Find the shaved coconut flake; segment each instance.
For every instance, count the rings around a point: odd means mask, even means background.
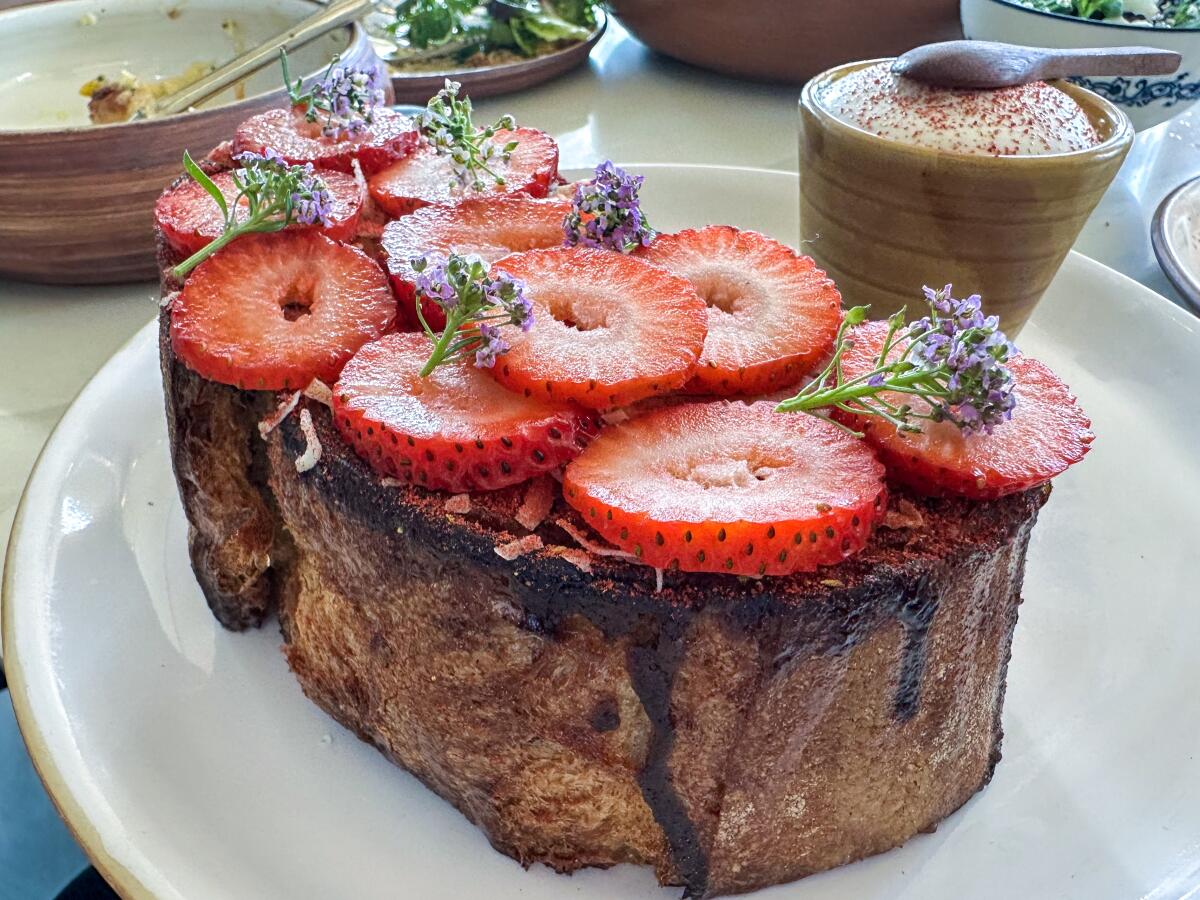
[[[162,309],[170,308],[175,300],[179,295],[180,291],[173,291],[164,295],[159,302],[159,307]]]
[[[295,460],[295,467],[298,473],[304,473],[315,467],[322,454],[322,448],[316,433],[311,414],[308,409],[302,409],[300,413],[300,428],[306,440],[306,451]]]
[[[924,523],[923,516],[919,509],[910,501],[902,498],[897,501],[895,507],[889,508],[880,524],[880,527],[895,530],[907,528],[920,528]]]
[[[511,561],[522,555],[541,549],[544,545],[542,539],[536,535],[529,535],[524,537],[496,547],[495,552],[504,560]]]
[[[270,433],[281,424],[284,419],[295,409],[302,393],[298,391],[288,396],[276,409],[273,413],[258,423],[258,430],[261,438],[265,440]]]
[[[444,506],[447,512],[461,514],[469,513],[472,505],[470,495],[466,493],[461,493],[452,496],[446,500]]]
[[[549,515],[553,506],[555,497],[555,489],[549,478],[539,477],[530,483],[523,502],[515,514],[516,521],[526,529],[532,531],[542,524]]]
[[[331,408],[333,399],[331,388],[321,380],[314,378],[302,393],[308,398]]]
[[[584,572],[589,574],[592,572],[591,557],[586,551],[580,549],[563,547],[553,547],[552,549],[556,551],[558,556],[571,563]]]
[[[617,425],[629,420],[630,416],[626,410],[622,409],[613,409],[602,414],[602,418],[606,425]]]
[[[613,547],[601,546],[587,539],[566,519],[560,518],[554,521],[560,527],[586,551],[591,554],[623,559],[638,565],[648,565],[635,555]],[[664,581],[664,570],[655,568],[656,578],[656,592],[662,592]],[[584,571],[591,572],[590,563]]]
[[[612,547],[601,546],[590,541],[566,519],[560,518],[556,520],[556,524],[575,540],[582,548],[595,555],[613,557],[625,559],[641,564],[641,562],[634,554]]]
[[[406,483],[398,479],[387,477],[380,478],[380,485],[387,487],[400,487],[405,486]]]
[[[360,192],[360,199],[363,203],[367,202],[369,195],[368,188],[368,184],[359,161],[357,157],[352,157],[351,161],[353,177]]]

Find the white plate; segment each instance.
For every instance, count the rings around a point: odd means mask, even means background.
[[[497,852],[459,814],[308,703],[285,667],[274,627],[241,636],[224,632],[212,621],[187,566],[184,523],[168,461],[153,326],[141,331],[87,386],[51,438],[26,490],[5,569],[4,654],[16,709],[34,759],[53,796],[93,859],[126,896],[206,898],[439,898],[664,900],[680,893],[657,888],[649,871],[628,867],[561,877],[540,866],[527,872]],[[1034,536],[1004,715],[1004,758],[991,785],[937,830],[883,856],[760,894],[775,900],[1058,898],[1112,900],[1180,898],[1200,883],[1200,675],[1197,535],[1200,531],[1200,432],[1193,393],[1200,380],[1200,322],[1124,277],[1078,255],[1070,257],[1020,341],[1026,350],[1050,362],[1079,394],[1099,433],[1093,454],[1059,480]],[[763,229],[790,241],[796,233],[796,176],[750,170],[647,165],[646,203],[659,229],[719,220]]]

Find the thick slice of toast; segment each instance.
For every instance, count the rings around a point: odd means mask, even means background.
[[[891,848],[935,825],[987,783],[999,756],[1001,705],[1029,535],[1048,487],[986,503],[893,496],[888,517],[864,552],[820,573],[762,580],[654,571],[624,559],[585,553],[570,532],[584,526],[560,500],[532,531],[518,522],[529,485],[457,499],[383,481],[339,438],[324,406],[305,400],[324,451],[318,465],[301,475],[294,464],[307,445],[293,414],[264,440],[256,425],[276,407],[278,397],[211,383],[187,369],[170,350],[167,306],[162,315],[162,366],[173,462],[187,516],[192,565],[213,613],[229,629],[257,625],[277,606],[288,660],[309,697],[461,810],[503,853],[563,871],[628,862],[652,865],[663,883],[683,885],[689,897],[735,893],[797,878]],[[163,248],[164,294],[175,288]]]

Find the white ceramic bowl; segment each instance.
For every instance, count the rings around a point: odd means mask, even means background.
[[[1177,73],[1166,76],[1102,77],[1073,79],[1122,108],[1139,131],[1166,121],[1189,107],[1200,98],[1200,29],[1172,29],[1116,24],[1033,10],[1010,0],[961,0],[961,12],[964,34],[968,39],[989,40],[1030,46],[1061,48],[1110,47],[1134,45],[1155,47],[1180,53],[1184,59]]]

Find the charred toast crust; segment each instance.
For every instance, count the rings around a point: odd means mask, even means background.
[[[544,546],[506,561],[496,548],[529,533],[514,520],[525,486],[473,497],[468,512],[448,512],[446,496],[382,482],[337,435],[325,407],[306,401],[324,451],[318,466],[301,475],[294,466],[306,443],[292,416],[263,441],[256,427],[278,398],[206,381],[173,357],[164,307],[159,344],[173,463],[189,525],[189,550],[199,583],[217,619],[233,630],[258,625],[278,605],[287,659],[306,693],[333,717],[421,779],[482,829],[494,846],[525,864],[542,862],[560,871],[630,862],[654,866],[660,880],[696,897],[741,892],[794,879],[894,847],[935,825],[987,783],[999,758],[1001,703],[1029,536],[1048,487],[990,503],[894,497],[908,512],[897,527],[880,527],[866,551],[820,573],[758,580],[667,572],[659,592],[654,571],[621,559],[592,556],[581,567],[576,544],[555,520],[583,525],[561,499],[536,533]],[[164,295],[177,288],[168,275],[169,251],[160,245]]]
[[[317,468],[298,476],[292,463],[307,443],[291,418],[270,438],[271,485],[305,566],[307,589],[289,591],[282,608],[289,660],[310,696],[454,803],[507,854],[564,870],[629,861],[661,835],[662,852],[638,858],[693,897],[750,890],[876,853],[932,828],[988,781],[999,757],[999,710],[1029,531],[1049,491],[1041,489],[988,504],[923,500],[921,529],[882,529],[867,552],[821,574],[762,580],[668,573],[661,593],[650,570],[621,560],[593,559],[589,574],[559,555],[566,537],[553,523],[538,528],[546,547],[505,562],[495,547],[526,532],[506,517],[516,498],[500,494],[478,499],[471,514],[447,513],[443,496],[404,486],[384,486],[337,436],[325,409],[309,405],[324,454]],[[589,761],[592,782],[623,772],[623,779],[588,800],[611,811],[604,842],[589,842],[569,814],[558,820],[555,848],[547,848],[540,821],[505,815],[506,791],[495,786],[533,763],[508,750],[500,770],[431,773],[375,704],[450,711],[422,740],[456,759],[470,759],[472,741],[482,741],[493,766],[497,749],[537,739],[552,741]],[[518,633],[535,648],[528,669],[490,671],[488,697],[478,697],[438,663],[440,643],[455,649],[498,630]],[[595,664],[598,651],[616,695],[597,698],[592,684],[556,685],[553,701],[531,682],[539,660],[570,658],[572,667]],[[789,752],[779,739],[781,716],[816,743],[797,772],[779,771]],[[811,805],[845,828],[806,842],[791,820]],[[410,671],[433,667],[444,692],[390,680],[395,666]],[[335,664],[325,652],[352,619],[363,638],[358,649],[343,647]],[[437,597],[437,612],[414,634],[406,617],[429,602],[421,594]],[[642,752],[612,765],[610,741],[623,735]],[[477,708],[520,728],[509,735],[473,720]],[[336,686],[347,683],[385,698],[350,704]],[[826,706],[840,681],[852,697],[831,714]],[[335,626],[312,611],[333,601],[341,608]],[[354,584],[340,574],[351,552],[358,557]],[[843,732],[865,714],[871,721],[852,740]],[[562,767],[578,776],[583,762],[574,757]],[[909,792],[898,810],[894,794]],[[786,687],[799,678],[808,690]],[[627,800],[635,787],[642,804]]]

